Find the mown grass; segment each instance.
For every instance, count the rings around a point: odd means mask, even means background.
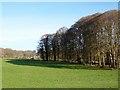
[[[62,62],[44,61],[26,60],[20,60],[14,59],[16,60],[3,60],[3,69],[2,78],[3,76],[2,86],[4,88],[118,88],[118,71],[116,70],[100,70],[97,68],[85,66],[77,64],[71,64]]]

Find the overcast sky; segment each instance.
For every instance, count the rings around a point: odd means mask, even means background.
[[[72,3],[64,2],[48,2],[25,2],[3,2],[2,5],[2,30],[0,34],[0,47],[6,48],[10,48],[20,50],[36,50],[38,43],[37,43],[42,35],[46,34],[50,34],[54,33],[60,28],[64,26],[68,27],[68,28],[73,24],[79,19],[82,17],[96,13],[102,13],[109,10],[118,9],[118,3],[116,2],[75,2],[77,3],[70,2]]]

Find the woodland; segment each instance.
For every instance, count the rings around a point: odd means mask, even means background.
[[[116,68],[116,69],[120,68],[120,33],[119,26],[120,20],[118,16],[119,16],[119,10],[112,10],[102,13],[96,13],[92,15],[87,16],[80,19],[72,25],[71,26],[70,28],[64,27],[61,28],[56,31],[56,33],[50,34],[46,34],[41,37],[37,48],[37,55],[39,55],[43,60],[48,61],[52,60],[53,61],[61,61],[65,62],[76,63],[86,65],[90,65],[90,66],[94,65],[99,67],[102,68],[106,67],[111,68]]]

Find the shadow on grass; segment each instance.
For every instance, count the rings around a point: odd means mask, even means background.
[[[95,70],[99,69],[101,68],[88,66],[78,64],[74,64],[62,62],[54,61],[46,61],[36,60],[22,59],[9,59],[9,61],[6,61],[6,62],[17,65],[31,66],[47,67],[52,68],[68,69],[82,69]]]

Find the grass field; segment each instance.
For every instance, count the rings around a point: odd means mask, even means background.
[[[4,88],[118,88],[118,71],[116,70],[99,70],[96,68],[91,68],[86,66],[75,64],[67,64],[60,62],[46,61],[20,60],[15,59],[13,60],[3,60],[3,68],[2,79],[3,77],[2,86]]]

